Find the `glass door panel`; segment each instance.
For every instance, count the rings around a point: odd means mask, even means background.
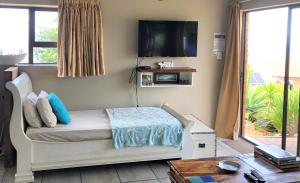
[[[288,107],[288,113],[287,129],[286,148],[287,150],[296,154],[297,152],[297,143],[298,129],[299,111],[299,107],[300,85],[300,8],[295,8],[297,9],[292,9],[291,39],[290,52],[290,57],[289,80],[289,84]]]
[[[285,66],[288,16],[288,8],[278,8],[276,9],[257,11],[247,13],[246,29],[245,60],[245,78],[244,107],[243,111],[244,117],[242,133],[244,137],[258,144],[273,144],[281,147],[282,139],[281,135],[283,114],[283,102],[284,86]]]

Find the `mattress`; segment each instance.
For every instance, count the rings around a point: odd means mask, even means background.
[[[105,110],[89,110],[85,111],[70,111],[71,121],[68,125],[59,124],[54,128],[49,128],[45,127],[39,128],[33,128],[31,127],[27,128],[26,133],[29,138],[33,140],[39,141],[56,142],[74,142],[95,140],[112,139],[112,131],[108,116]]]

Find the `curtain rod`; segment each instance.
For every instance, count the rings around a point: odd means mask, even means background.
[[[19,3],[21,4],[17,3],[18,4],[14,3],[0,3],[0,6],[15,7],[38,7],[53,8],[57,8],[57,5],[53,5],[39,4],[25,4]]]

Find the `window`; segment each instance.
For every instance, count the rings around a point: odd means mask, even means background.
[[[28,63],[32,64],[37,63],[57,63],[57,48],[58,26],[58,16],[57,9],[41,8],[24,8],[22,7],[18,8],[12,7],[14,8],[0,7],[0,17],[2,25],[0,31],[0,54],[10,54],[27,53],[26,58],[20,63]]]
[[[28,52],[28,42],[29,44],[28,37],[29,33],[28,16],[28,10],[24,9],[19,9],[1,8],[0,11],[1,28],[0,31],[0,54],[17,54],[21,52]],[[21,62],[28,62],[28,56]]]

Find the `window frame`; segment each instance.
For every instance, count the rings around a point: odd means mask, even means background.
[[[55,8],[44,8],[30,7],[29,9],[28,7],[29,13],[29,48],[28,52],[29,64],[57,64],[55,63],[34,63],[34,61],[33,57],[34,57],[33,53],[33,49],[37,47],[42,48],[57,48],[57,42],[53,42],[37,41],[35,39],[35,12],[39,11],[50,12],[57,12],[57,9]]]
[[[57,48],[57,42],[56,42],[36,41],[35,38],[35,12],[39,11],[50,12],[58,12],[58,8],[46,7],[40,7],[14,6],[1,6],[0,4],[0,8],[20,9],[27,9],[28,11],[28,34],[29,32],[28,39],[28,62],[21,64],[49,64],[54,65],[58,63],[34,63],[34,61],[33,57],[34,57],[33,53],[33,49],[36,48]]]

